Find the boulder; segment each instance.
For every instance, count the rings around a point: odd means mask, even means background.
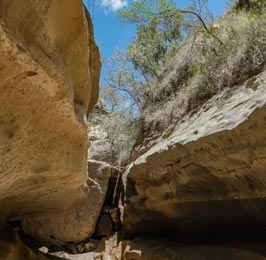
[[[87,240],[93,233],[104,202],[108,186],[109,179],[114,169],[107,163],[89,160],[88,165],[89,173],[89,177],[87,181],[89,191],[86,198],[81,205],[67,214],[67,213],[56,215],[52,215],[48,217],[30,218],[23,220],[22,225],[24,232],[28,234],[33,238],[47,245],[56,245],[61,246],[67,243],[73,242],[78,243]],[[99,223],[102,223],[101,218]],[[104,230],[103,232],[108,232]]]
[[[253,235],[257,238],[264,235],[266,230],[266,124],[266,71],[248,80],[244,85],[230,88],[223,91],[215,96],[197,111],[191,113],[183,118],[169,137],[162,140],[131,164],[123,175],[124,194],[122,199],[121,216],[125,236],[134,236],[142,234],[151,234],[172,236],[176,239],[196,239],[225,236],[230,237],[248,237]]]
[[[141,260],[141,256],[142,254],[141,250],[130,250],[132,251],[125,252],[125,259],[128,260]]]

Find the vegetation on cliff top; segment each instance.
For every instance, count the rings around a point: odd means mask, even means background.
[[[92,125],[100,125],[108,133],[103,144],[93,148],[95,153],[98,148],[103,159],[122,164],[126,162],[137,139],[140,144],[147,138],[157,134],[162,134],[168,127],[175,125],[182,116],[201,105],[224,88],[240,84],[246,80],[264,69],[266,57],[266,17],[265,12],[266,4],[264,0],[239,0],[229,6],[227,13],[222,17],[215,20],[207,8],[207,0],[192,0],[185,12],[176,8],[174,1],[160,0],[156,1],[144,0],[133,2],[130,6],[119,13],[119,18],[125,22],[132,22],[136,24],[137,34],[125,51],[118,51],[115,56],[110,62],[110,68],[102,85],[101,98],[109,111],[108,115],[91,115]],[[112,144],[109,149],[107,143]]]

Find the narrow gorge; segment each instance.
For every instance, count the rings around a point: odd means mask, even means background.
[[[266,66],[261,66],[230,86],[220,90],[200,106],[187,112],[161,130],[140,132],[138,141],[126,165],[115,165],[88,154],[89,145],[96,146],[105,133],[101,131],[88,133],[88,117],[98,101],[101,64],[100,52],[94,39],[92,20],[82,0],[0,0],[0,155],[0,260],[45,260],[50,259],[99,260],[262,260],[266,258]]]

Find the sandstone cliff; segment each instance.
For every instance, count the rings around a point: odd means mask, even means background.
[[[0,152],[1,156],[0,171],[0,201],[1,221],[23,221],[42,216],[47,216],[73,210],[80,205],[87,195],[90,189],[87,184],[87,152],[88,146],[86,117],[87,113],[97,101],[99,72],[101,68],[98,49],[94,42],[92,26],[89,16],[85,11],[81,0],[46,0],[40,1],[0,0],[0,82],[0,100],[1,104],[0,113]]]
[[[264,247],[265,243],[227,241],[234,239],[253,239],[265,238],[266,224],[266,176],[266,70],[241,85],[224,89],[195,111],[181,117],[173,129],[154,139],[153,147],[144,147],[145,153],[128,166],[122,177],[123,190],[118,194],[121,179],[118,170],[106,163],[92,160],[88,161],[87,114],[97,102],[100,65],[99,51],[94,41],[91,21],[88,13],[83,7],[81,0],[46,0],[40,1],[0,0],[0,103],[0,178],[0,260],[27,259],[33,260],[58,259],[32,250],[22,243],[16,233],[4,223],[16,225],[37,242],[50,246],[64,246],[71,252],[85,251],[85,242],[89,252],[95,245],[87,239],[94,233],[97,240],[107,236],[108,241],[102,241],[105,246],[105,254],[99,255],[99,259],[153,260],[184,259],[196,260],[231,259],[266,259]],[[116,208],[118,195],[121,195],[120,212]],[[79,259],[79,256],[69,256],[65,255],[69,259]],[[217,244],[209,244],[214,240],[218,240]],[[120,213],[122,225],[119,221]]]
[[[265,175],[266,165],[266,71],[248,80],[244,85],[225,90],[215,96],[202,107],[183,118],[169,137],[161,137],[156,145],[130,165],[122,177],[125,191],[122,209],[123,214],[122,218],[124,231],[127,236],[131,236],[152,234],[172,236],[176,239],[199,239],[203,237],[236,236],[240,237],[255,234],[256,238],[264,233],[266,229],[265,187],[266,183]]]

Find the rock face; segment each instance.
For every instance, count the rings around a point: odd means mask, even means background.
[[[88,162],[89,176],[87,183],[89,187],[89,192],[86,198],[79,207],[67,214],[65,213],[61,215],[54,215],[47,217],[33,218],[27,219],[22,222],[22,226],[25,233],[29,234],[33,238],[47,245],[63,245],[70,242],[79,242],[84,241],[94,233],[97,220],[101,212],[108,186],[108,182],[114,170],[109,164],[92,160]]]
[[[3,260],[36,260],[48,260],[46,259],[55,260],[63,260],[66,258],[61,258],[47,254],[45,254],[37,250],[33,251],[22,243],[19,238],[16,232],[12,230],[12,229],[5,225],[1,227],[0,240],[0,259]]]
[[[87,151],[88,147],[87,134],[86,114],[97,101],[100,64],[99,53],[94,41],[91,22],[88,15],[85,11],[81,0],[44,0],[40,1],[0,0],[0,96],[0,152],[1,156],[0,171],[0,201],[1,221],[7,220],[28,221],[32,218],[59,213],[75,209],[85,199],[90,188],[87,184]]]
[[[246,260],[266,260],[265,251],[265,243],[255,243],[249,242],[243,243],[235,242],[231,242],[223,244],[219,243],[205,244],[190,244],[176,243],[172,241],[164,240],[138,239],[132,242],[130,246],[132,248],[136,248],[140,249],[142,256],[141,260],[197,260],[233,260],[237,259]],[[131,260],[139,259],[131,257]]]
[[[108,161],[108,156],[107,158],[106,154],[110,155],[109,151],[111,146],[107,131],[102,126],[99,122],[104,117],[106,121],[106,116],[111,113],[106,108],[103,101],[99,100],[97,104],[95,106],[93,111],[89,118],[88,130],[90,143],[88,155],[90,159],[99,160],[103,160]]]
[[[196,112],[185,117],[176,127],[173,133],[167,138],[162,140],[156,145],[130,165],[122,177],[125,191],[122,208],[121,206],[123,227],[126,235],[147,234],[162,234],[173,235],[175,239],[190,238],[197,238],[223,235],[231,237],[236,236],[248,236],[249,232],[256,231],[256,236],[265,234],[266,226],[266,117],[266,71],[248,80],[244,85],[225,90],[213,98]]]
[[[1,251],[0,258],[2,260],[11,260],[18,259],[37,260],[45,260],[46,258],[39,253],[39,254],[33,253],[30,249],[23,245],[19,239],[17,234],[9,228],[5,227],[4,230],[2,227],[2,230],[0,234],[0,253]],[[6,253],[3,255],[2,251]]]

